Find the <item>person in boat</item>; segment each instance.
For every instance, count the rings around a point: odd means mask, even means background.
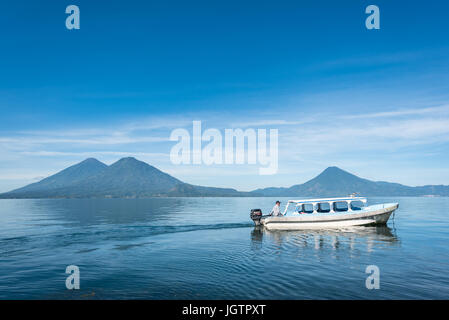
[[[272,210],[270,214],[272,216],[280,216],[282,215],[280,211],[280,203],[281,203],[280,201],[276,201],[275,205]]]

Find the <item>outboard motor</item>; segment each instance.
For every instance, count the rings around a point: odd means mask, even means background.
[[[256,226],[259,226],[260,224],[260,220],[262,216],[262,210],[260,209],[251,209],[250,216],[250,217],[253,221]]]

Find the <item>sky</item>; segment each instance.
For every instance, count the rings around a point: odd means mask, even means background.
[[[111,164],[122,157],[134,156],[188,183],[248,190],[271,186],[289,186],[307,181],[329,166],[336,166],[365,178],[414,185],[449,184],[449,3],[445,1],[362,1],[357,0],[323,1],[62,1],[16,1],[0,5],[0,192],[7,191],[41,179],[89,157]],[[224,132],[228,128],[277,129],[279,133],[279,171],[273,175],[259,175],[259,165],[238,165],[172,164],[169,154],[175,142],[168,140],[172,131],[180,127],[192,132],[192,121],[201,121],[204,129],[213,128]],[[380,30],[367,30],[365,8],[373,3],[380,8]],[[65,7],[72,4],[80,8],[80,30],[67,30]]]

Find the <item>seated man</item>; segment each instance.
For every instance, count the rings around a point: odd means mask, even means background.
[[[282,213],[280,211],[280,201],[276,201],[276,203],[272,210],[270,214],[272,216],[282,216]]]

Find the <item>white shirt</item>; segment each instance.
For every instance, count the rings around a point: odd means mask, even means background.
[[[273,216],[277,216],[281,215],[280,210],[280,206],[276,205],[275,205],[272,210],[272,214]]]

